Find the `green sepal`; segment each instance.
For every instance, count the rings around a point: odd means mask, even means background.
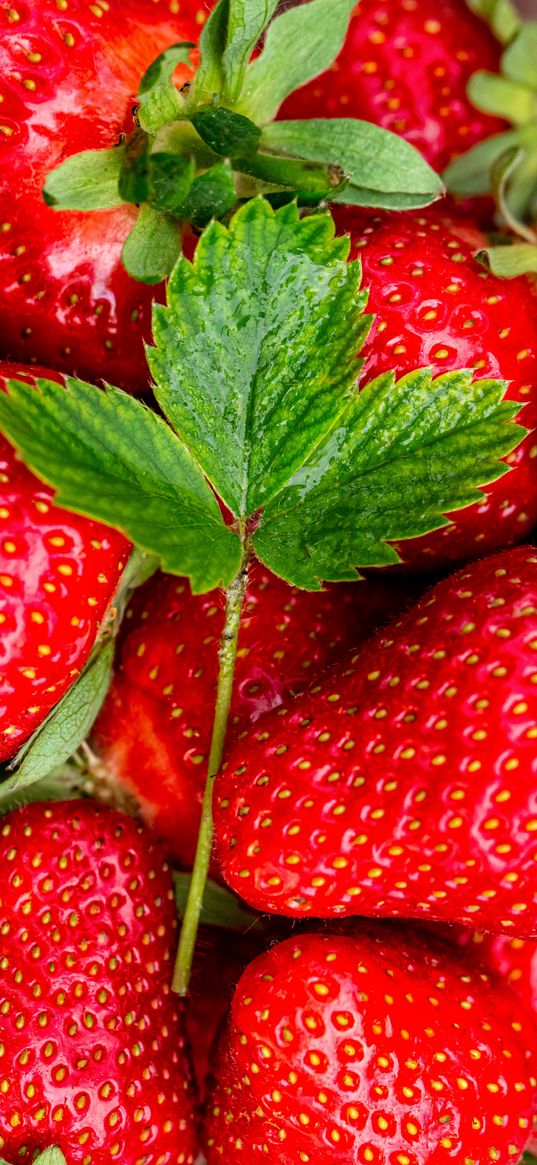
[[[128,274],[136,280],[149,284],[159,283],[171,272],[181,252],[181,242],[178,225],[175,219],[159,212],[146,202],[142,207],[134,225],[124,244],[122,251],[122,261]]]
[[[520,130],[509,130],[484,140],[462,155],[454,159],[444,171],[443,177],[449,192],[462,196],[486,194],[490,189],[492,167],[508,150],[518,149],[521,138]]]
[[[122,162],[119,174],[118,185],[119,193],[123,201],[139,205],[147,200],[149,191],[148,170],[149,139],[145,131],[138,129],[130,137],[125,144],[122,151]]]
[[[446,514],[478,502],[481,488],[509,471],[499,459],[508,455],[520,442],[527,432],[513,422],[521,406],[503,399],[505,382],[473,379],[472,370],[449,372],[434,379],[431,369],[418,369],[395,383],[393,373],[383,374],[354,395],[328,439],[319,445],[292,479],[266,507],[253,538],[254,552],[272,571],[289,582],[309,590],[319,589],[322,582],[356,578],[357,567],[387,566],[400,560],[391,543],[413,538],[449,524]]]
[[[510,245],[490,246],[478,254],[477,258],[486,263],[487,267],[498,277],[509,278],[527,274],[537,274],[537,243],[521,242]]]
[[[219,0],[205,24],[200,40],[200,65],[195,76],[191,95],[192,103],[199,105],[206,101],[220,100],[227,104],[234,104],[241,91],[248,62],[255,47],[277,8],[278,0]]]
[[[258,146],[261,135],[261,130],[247,118],[222,106],[206,106],[198,109],[191,115],[191,121],[199,135],[209,148],[216,154],[223,157],[229,157],[243,153],[254,153]]]
[[[123,531],[136,546],[159,559],[162,569],[172,574],[189,575],[194,592],[210,590],[221,584],[229,585],[241,562],[240,538],[224,523],[217,501],[188,450],[161,418],[125,392],[109,386],[102,390],[75,378],[66,378],[66,387],[38,378],[36,387],[11,380],[8,393],[0,393],[0,428],[23,456],[27,465],[57,491],[57,504],[94,518]]]
[[[250,930],[255,923],[260,921],[260,917],[225,886],[209,879],[206,884],[200,918],[200,925],[231,930]],[[191,873],[175,872],[174,877],[175,897],[178,914],[181,919],[184,915],[191,879]]]
[[[190,222],[197,228],[202,229],[213,219],[217,219],[226,215],[236,205],[237,199],[233,177],[233,170],[230,162],[225,160],[218,163],[194,179],[186,197],[178,209],[179,216]]]
[[[115,645],[110,640],[101,645],[97,645],[77,680],[67,691],[31,739],[22,748],[10,766],[16,771],[0,785],[0,809],[5,802],[21,795],[26,789],[42,780],[57,766],[63,764],[75,752],[90,730],[102,706],[111,681]]]
[[[178,217],[195,178],[195,163],[191,157],[160,152],[154,152],[149,155],[148,162],[148,176],[149,196],[153,210]]]
[[[157,400],[228,507],[237,517],[252,514],[276,494],[336,421],[359,372],[357,357],[371,321],[362,315],[366,296],[359,294],[360,264],[348,262],[349,238],[335,238],[334,220],[324,213],[300,219],[296,204],[274,212],[264,199],[254,199],[239,210],[227,228],[216,222],[210,225],[198,243],[193,263],[181,259],[167,286],[167,305],[154,305],[153,322],[154,348],[147,349]]]
[[[341,192],[335,191],[330,195],[331,201],[354,205],[360,205],[393,209],[407,209],[424,206],[443,193],[442,181],[412,145],[389,131],[364,121],[343,118],[339,119],[313,119],[306,121],[275,122],[264,129],[261,141],[261,149],[318,163],[325,162],[339,168],[349,179]]]
[[[310,2],[291,9],[276,18],[268,28],[262,53],[248,65],[242,87],[235,107],[258,124],[264,125],[273,120],[286,97],[330,67],[342,48],[356,0],[310,0]]]
[[[519,29],[521,24],[521,19],[514,4],[509,0],[467,0],[468,7],[487,22],[497,39],[504,44],[508,44]]]
[[[502,71],[506,76],[513,81],[522,83],[537,93],[537,21],[523,23],[518,33],[503,54],[501,63]],[[533,112],[535,116],[535,107]]]
[[[181,42],[167,48],[152,63],[143,75],[138,92],[138,118],[140,125],[148,134],[155,135],[160,128],[176,118],[181,112],[183,105],[180,95],[172,82],[173,73],[179,64],[191,65],[190,53],[196,46],[191,42]]]
[[[73,800],[79,800],[86,795],[86,780],[80,770],[73,762],[69,761],[51,769],[43,778],[27,787],[19,793],[14,793],[10,796],[3,795],[2,776],[5,780],[9,775],[4,772],[0,777],[0,815],[4,815],[26,804]]]
[[[112,209],[122,205],[124,201],[119,192],[119,179],[124,157],[124,147],[118,146],[108,149],[85,151],[72,156],[48,173],[43,190],[43,197],[48,206],[61,210],[91,210]]]
[[[475,106],[486,113],[504,118],[514,125],[523,125],[537,116],[537,91],[518,81],[484,71],[477,71],[471,76],[467,89],[468,95]]]
[[[233,159],[233,167],[237,172],[247,174],[254,178],[270,190],[279,189],[287,190],[300,201],[305,199],[317,201],[334,200],[338,191],[347,185],[344,173],[337,166],[324,162],[308,161],[264,153],[258,153],[251,157],[238,157]]]

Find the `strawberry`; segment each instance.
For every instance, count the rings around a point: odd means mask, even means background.
[[[99,523],[64,511],[53,504],[53,493],[18,460],[11,446],[0,436],[0,516],[3,524],[0,545],[0,760],[10,758],[39,725],[76,677],[90,652],[129,553],[129,545],[121,535]],[[33,375],[15,366],[0,365],[0,377],[16,376],[30,382]]]
[[[218,1049],[217,1084],[206,1122],[206,1141],[209,1165],[224,1161],[229,1165],[277,1160],[284,1165],[328,1165],[342,1161],[351,1165],[438,1165],[445,1160],[458,1165],[480,1165],[517,1159],[528,1138],[536,1083],[530,1074],[531,1046],[535,1036],[518,1002],[493,976],[467,963],[450,945],[387,926],[363,928],[352,936],[310,933],[285,941],[259,957],[245,970],[235,993],[228,1030]]]
[[[161,576],[140,589],[129,609],[130,623],[120,649],[119,668],[94,731],[92,744],[99,759],[105,764],[113,785],[127,789],[141,806],[144,817],[169,845],[172,853],[182,863],[190,866],[194,854],[210,739],[218,670],[218,646],[224,623],[225,600],[222,591],[193,597],[187,581]],[[235,736],[261,713],[281,703],[288,693],[301,690],[347,647],[362,640],[384,615],[396,610],[401,601],[394,587],[379,581],[327,588],[323,593],[307,594],[290,587],[258,564],[252,572],[241,628],[230,727]],[[98,784],[106,780],[106,773],[97,765]]]
[[[295,702],[266,716],[233,750],[217,783],[215,816],[219,856],[224,879],[255,908],[299,917],[353,915],[401,916],[460,923],[522,937],[537,936],[537,803],[535,799],[537,710],[537,551],[523,546],[472,565],[440,583],[412,609]]]
[[[47,173],[67,157],[84,149],[113,146],[132,123],[131,112],[141,75],[159,52],[172,43],[196,37],[207,10],[200,0],[181,0],[180,16],[174,14],[178,6],[168,0],[130,0],[128,6],[116,0],[91,4],[84,0],[16,0],[0,9],[0,59],[1,87],[0,142],[4,180],[0,193],[0,285],[3,303],[0,331],[0,356],[38,362],[94,379],[101,377],[128,389],[143,390],[149,381],[143,343],[150,336],[150,309],[154,290],[131,281],[120,263],[121,249],[137,213],[129,206],[87,214],[52,210],[43,201],[42,190]]]
[[[537,295],[534,287],[524,276],[507,281],[490,274],[473,256],[487,241],[471,221],[454,220],[434,209],[418,214],[364,216],[363,212],[343,210],[337,216],[340,229],[351,233],[354,255],[362,256],[364,285],[370,287],[369,310],[377,316],[364,350],[366,380],[392,367],[400,377],[418,367],[433,366],[438,373],[471,366],[479,377],[501,377],[509,382],[506,395],[524,404],[520,420],[530,430],[537,428]],[[537,521],[537,441],[532,432],[506,460],[513,470],[486,489],[484,501],[454,515],[451,524],[432,534],[401,544],[398,549],[404,561],[414,567],[449,565],[508,546],[524,537]]]
[[[537,943],[504,935],[496,935],[480,932],[473,932],[465,928],[450,928],[449,937],[461,948],[467,950],[481,962],[494,970],[496,974],[504,979],[520,998],[527,1010],[537,1016]]]
[[[0,1150],[10,1161],[31,1155],[37,1149],[56,1143],[71,1165],[107,1165],[115,1159],[125,1165],[186,1165],[195,1159],[193,1121],[180,1012],[169,987],[176,922],[171,878],[160,852],[148,835],[128,818],[88,803],[27,806],[5,818],[0,828],[3,877],[0,910],[2,942],[0,1025],[2,1080],[0,1108]]]
[[[499,70],[500,48],[484,23],[469,11],[464,0],[443,0],[441,7],[436,0],[361,0],[352,21],[343,50],[334,66],[288,99],[279,115],[289,118],[356,117],[372,122],[401,135],[417,147],[435,169],[442,170],[451,159],[479,141],[505,129],[505,122],[476,110],[466,95],[467,82],[476,69]]]

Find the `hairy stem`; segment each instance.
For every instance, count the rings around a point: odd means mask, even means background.
[[[208,767],[196,853],[180,937],[172,985],[173,990],[183,997],[187,994],[200,917],[209,869],[213,842],[213,821],[212,806],[214,779],[220,767],[225,744],[233,686],[240,621],[248,579],[249,549],[245,548],[241,569],[226,592],[226,604],[225,623],[220,642],[218,683]]]

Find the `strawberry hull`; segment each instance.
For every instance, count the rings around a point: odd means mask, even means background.
[[[456,922],[522,937],[537,935],[537,803],[535,794],[537,713],[537,552],[524,547],[476,563],[435,586],[415,607],[292,704],[269,715],[236,745],[217,783],[215,817],[219,859],[225,881],[257,909],[299,917],[326,917],[356,914]]]

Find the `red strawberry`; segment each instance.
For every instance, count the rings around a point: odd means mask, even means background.
[[[196,37],[207,10],[200,0],[181,0],[180,7],[170,0],[108,0],[91,4],[84,0],[15,0],[0,10],[0,63],[1,83],[0,140],[4,181],[0,191],[0,286],[3,302],[0,332],[0,354],[8,358],[41,362],[94,379],[101,377],[128,389],[143,390],[149,379],[142,341],[150,336],[150,311],[154,290],[130,280],[120,262],[121,247],[135,220],[133,207],[81,214],[47,208],[41,190],[48,172],[67,157],[85,149],[113,146],[131,125],[131,110],[142,74],[157,54],[171,43]]]
[[[511,938],[506,935],[495,935],[487,933],[470,931],[466,928],[450,928],[449,937],[460,947],[469,951],[482,963],[493,969],[498,976],[503,978],[516,993],[524,1004],[527,1010],[537,1016],[537,943],[517,938]]]
[[[166,841],[179,861],[189,866],[194,855],[212,725],[218,666],[218,647],[224,621],[224,595],[220,592],[193,597],[187,582],[162,576],[139,591],[130,608],[131,623],[120,650],[120,668],[94,730],[93,746],[115,781],[132,793],[141,805],[144,817]],[[301,690],[347,647],[362,640],[381,619],[399,608],[402,601],[394,587],[379,580],[330,588],[317,595],[296,591],[257,564],[253,569],[241,628],[231,726],[235,735],[261,713],[281,703],[290,692]]]
[[[362,256],[364,285],[370,288],[369,308],[377,317],[366,343],[364,377],[370,378],[393,367],[399,377],[419,367],[431,366],[438,372],[467,367],[474,368],[478,377],[498,377],[509,381],[507,396],[525,404],[519,419],[528,430],[537,428],[537,292],[525,276],[507,281],[494,276],[472,257],[486,241],[471,221],[455,221],[435,210],[413,214],[364,216],[363,212],[344,210],[337,214],[340,229],[351,232],[354,255]],[[429,535],[402,544],[397,548],[405,561],[415,567],[447,565],[509,546],[526,535],[537,521],[537,440],[533,432],[506,460],[516,472],[508,473],[486,489],[486,500],[454,515],[453,524]]]
[[[123,1165],[189,1165],[195,1156],[193,1121],[179,1009],[169,989],[176,924],[171,877],[155,844],[130,819],[83,802],[32,806],[13,812],[0,826],[3,879],[0,906],[2,957],[0,965],[0,1045],[1,1049],[0,1152],[9,1159],[31,1156],[34,1150],[56,1143],[71,1165],[106,1165],[116,1160]]]
[[[500,48],[484,23],[469,11],[463,0],[405,0],[361,0],[351,24],[343,50],[332,68],[290,97],[279,115],[288,118],[357,117],[373,122],[402,136],[414,144],[437,170],[442,170],[452,157],[505,128],[505,122],[476,110],[465,94],[468,81],[475,69],[488,69],[495,73],[499,70]]]
[[[477,563],[438,584],[413,609],[284,710],[272,713],[235,746],[217,785],[215,814],[219,855],[224,879],[255,908],[289,915],[323,917],[352,914],[417,917],[537,937],[537,748],[537,550],[520,548]]]
[[[12,756],[39,725],[73,681],[87,659],[129,553],[129,545],[121,535],[95,521],[72,514],[53,505],[53,493],[18,460],[11,446],[0,436],[0,707],[0,761]],[[17,366],[0,365],[0,376],[22,376]],[[27,369],[21,379],[32,381]]]
[[[337,1165],[441,1165],[483,1165],[517,1159],[528,1137],[537,1082],[529,1075],[533,1032],[515,998],[493,977],[467,963],[453,948],[412,933],[381,926],[364,929],[354,937],[309,933],[277,945],[246,968],[235,993],[227,1037],[219,1047],[218,1086],[208,1115],[206,1137],[209,1165],[277,1161],[284,1165]]]

